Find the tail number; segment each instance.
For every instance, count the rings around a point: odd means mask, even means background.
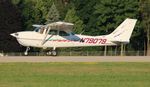
[[[85,43],[96,44],[105,44],[107,40],[108,39],[96,38],[85,38],[83,39]]]

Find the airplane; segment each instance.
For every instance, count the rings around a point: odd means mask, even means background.
[[[48,49],[52,48],[52,50],[50,50],[46,53],[53,56],[55,56],[57,55],[56,48],[71,47],[78,47],[95,46],[113,46],[118,45],[121,43],[122,43],[126,44],[130,42],[130,38],[134,28],[137,21],[137,19],[133,19],[127,18],[111,33],[107,35],[95,36],[83,35],[79,34],[75,34],[72,32],[74,24],[66,22],[59,21],[44,25],[33,25],[34,28],[35,26],[35,30],[33,31],[23,31],[10,34],[12,36],[16,38],[19,43],[20,44],[26,47],[27,47],[25,53],[23,54],[28,55],[28,51],[30,50],[30,47],[35,47],[44,49]]]

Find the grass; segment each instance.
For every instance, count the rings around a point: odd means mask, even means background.
[[[0,63],[0,87],[150,87],[150,63]]]

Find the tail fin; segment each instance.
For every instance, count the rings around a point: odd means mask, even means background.
[[[129,43],[130,42],[130,38],[134,28],[137,21],[137,19],[131,19],[127,18],[124,22],[119,25],[112,33],[108,35],[112,42],[120,42]]]

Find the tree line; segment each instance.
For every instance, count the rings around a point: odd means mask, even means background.
[[[150,33],[149,29],[150,19],[149,9],[150,5],[150,0],[83,0],[85,1],[79,0],[3,0],[0,2],[6,3],[5,9],[8,3],[7,1],[10,1],[8,6],[7,9],[9,9],[13,16],[17,15],[16,18],[16,25],[12,28],[18,27],[20,27],[15,29],[17,30],[13,30],[9,27],[5,30],[9,31],[24,30],[33,30],[32,24],[45,24],[50,23],[56,21],[63,21],[70,22],[75,24],[74,29],[73,29],[75,33],[80,33],[88,35],[102,35],[111,33],[117,26],[127,18],[133,18],[138,19],[136,26],[132,35],[130,44],[123,45],[119,46],[101,47],[91,47],[79,48],[61,49],[62,51],[67,50],[67,51],[72,50],[78,50],[82,51],[86,50],[93,51],[101,51],[105,55],[109,55],[114,54],[111,52],[116,52],[116,54],[120,54],[124,53],[127,55],[131,55],[135,52],[135,55],[148,55],[150,52],[149,53],[150,45],[149,39]],[[12,19],[9,13],[6,12],[7,15],[2,15],[7,17],[8,13],[9,15],[10,16],[8,20]],[[0,44],[2,46],[0,49],[5,50],[2,48],[4,44]],[[0,10],[0,16],[3,11],[3,10]],[[0,8],[1,9],[5,8],[2,5]],[[14,14],[15,10],[18,13]],[[2,27],[5,24],[1,24]],[[0,28],[1,32],[3,28]],[[118,52],[122,52],[123,53],[118,53]],[[22,47],[19,48],[22,49]],[[12,6],[13,8],[10,7]]]

